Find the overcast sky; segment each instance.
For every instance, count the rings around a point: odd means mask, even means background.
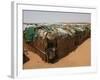
[[[65,12],[67,13],[61,12],[54,12],[40,11],[23,11],[23,19],[24,23],[48,23],[63,22],[69,22],[67,23],[73,22],[77,22],[75,23],[80,22],[89,22],[90,24],[91,20],[91,15],[88,13],[69,13]]]

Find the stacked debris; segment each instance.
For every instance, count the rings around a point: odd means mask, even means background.
[[[24,39],[26,42],[27,43],[31,44],[31,46],[37,50],[37,54],[39,54],[39,55],[43,60],[47,62],[51,62],[51,63],[58,59],[59,59],[67,55],[67,54],[75,49],[80,44],[85,40],[90,37],[90,24],[86,23],[81,24],[83,23],[79,24],[34,24],[27,28],[25,28],[24,33]]]

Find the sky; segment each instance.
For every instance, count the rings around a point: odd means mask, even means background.
[[[23,13],[23,22],[26,23],[50,23],[63,22],[72,23],[70,22],[75,23],[79,23],[77,22],[84,23],[85,22],[90,23],[91,21],[91,14],[89,13],[78,13],[72,12],[74,13],[69,12],[71,13],[67,12],[57,12],[43,11],[33,11],[35,10],[31,11],[32,10],[28,11],[30,10],[24,10]]]

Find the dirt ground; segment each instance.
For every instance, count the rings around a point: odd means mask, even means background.
[[[57,62],[52,64],[53,63],[47,63],[42,60],[38,55],[31,51],[28,51],[27,58],[28,56],[30,60],[23,65],[23,69],[32,69],[36,68],[34,69],[39,68],[47,68],[62,67],[68,67],[83,66],[89,66],[91,63],[91,39],[87,39],[87,40],[83,42],[79,47],[78,45],[78,48],[65,57],[61,59]]]

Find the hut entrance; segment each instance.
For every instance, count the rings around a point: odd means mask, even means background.
[[[56,39],[52,40],[47,39],[47,50],[46,50],[48,57],[49,60],[48,61],[52,63],[53,63],[57,56],[56,55],[57,42]]]

